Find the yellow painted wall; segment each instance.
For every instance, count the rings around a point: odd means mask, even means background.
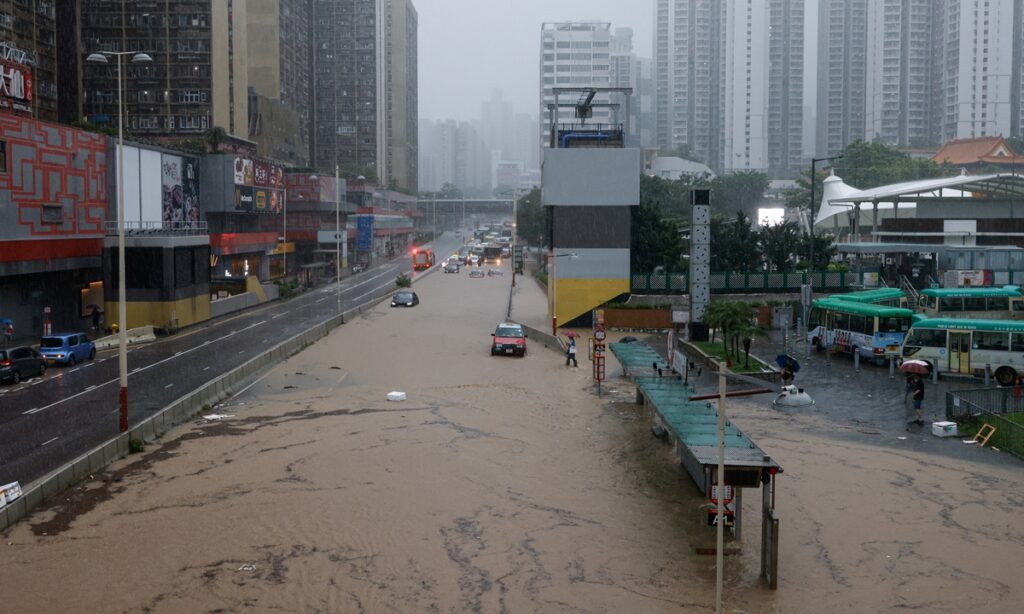
[[[584,314],[618,296],[630,292],[630,279],[557,279],[555,283],[553,300],[557,313],[557,322],[560,326]]]
[[[150,325],[161,328],[170,324],[173,318],[177,318],[177,327],[184,327],[211,319],[210,297],[205,295],[193,297],[171,302],[128,302],[126,306],[128,329]],[[105,302],[105,312],[107,327],[118,322],[118,302]]]

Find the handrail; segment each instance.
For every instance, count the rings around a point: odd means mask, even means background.
[[[919,302],[920,294],[907,277],[901,274],[899,277],[900,289],[904,291],[907,295],[915,307]]]

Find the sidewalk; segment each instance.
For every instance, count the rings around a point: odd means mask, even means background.
[[[550,334],[551,328],[551,321],[548,316],[548,299],[546,290],[537,279],[530,275],[516,275],[516,285],[512,288],[511,311],[511,319],[519,323]]]

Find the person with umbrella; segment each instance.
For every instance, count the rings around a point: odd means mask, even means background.
[[[576,341],[577,333],[571,331],[568,333],[569,341],[566,351],[566,366],[569,366],[570,361],[572,361],[574,367],[578,367],[578,363],[576,357]]]
[[[793,382],[796,372],[798,372],[800,367],[798,362],[790,356],[783,354],[781,354],[776,357],[776,363],[781,369],[781,378],[783,385],[789,385]]]
[[[901,365],[900,370],[907,374],[907,386],[905,396],[912,396],[915,419],[911,421],[921,426],[924,424],[922,406],[924,398],[924,381],[922,376],[930,373],[932,368],[929,362],[921,360],[907,360]]]

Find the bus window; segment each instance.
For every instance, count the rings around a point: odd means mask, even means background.
[[[833,315],[834,320],[834,324],[833,328],[839,330],[850,330],[850,315],[845,313],[839,312],[835,312]]]
[[[965,297],[963,300],[964,305],[963,307],[964,311],[985,311],[985,297]]]
[[[906,332],[910,327],[910,319],[902,317],[879,317],[879,332],[891,333],[896,332]]]
[[[1024,352],[1024,333],[1013,333],[1011,336],[1011,352]]]
[[[1013,312],[1019,312],[1024,311],[1024,299],[1016,298],[1010,298],[1010,305]]]
[[[962,299],[950,297],[939,297],[939,312],[958,312],[963,311],[963,306]]]
[[[1008,351],[1008,333],[1002,332],[991,332],[975,331],[973,335],[973,343],[972,348],[982,350]]]
[[[850,315],[850,326],[849,331],[857,333],[866,334],[866,330],[865,322],[866,318],[862,315]]]
[[[1009,297],[1002,296],[1000,297],[989,297],[987,300],[987,311],[1009,311]]]
[[[912,346],[946,348],[946,331],[934,329],[913,329],[910,333],[905,343]]]

